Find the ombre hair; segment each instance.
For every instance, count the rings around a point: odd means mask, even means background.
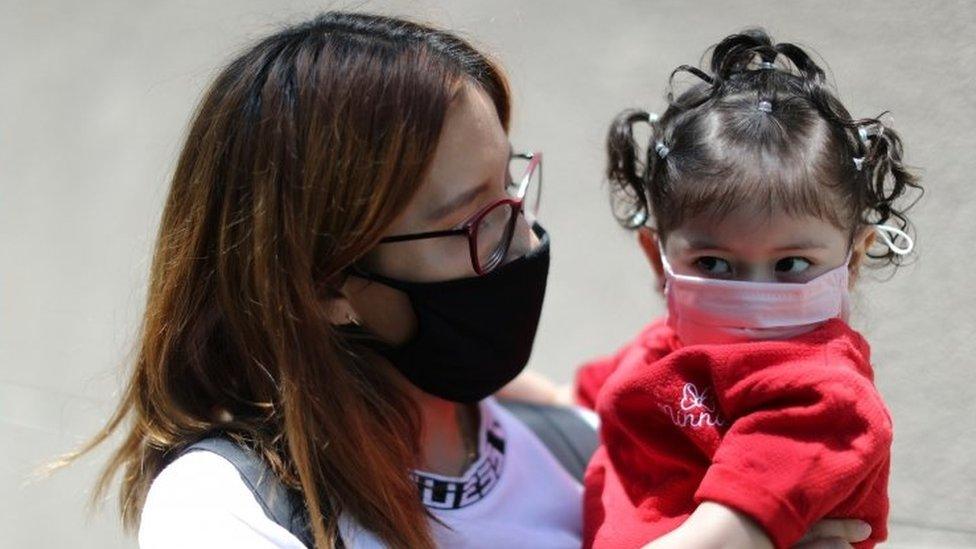
[[[392,547],[433,547],[427,516],[409,471],[419,463],[420,411],[390,369],[352,348],[328,320],[328,299],[338,295],[347,268],[370,251],[418,189],[433,155],[449,105],[465,81],[475,83],[492,98],[503,127],[508,128],[510,97],[507,81],[498,66],[463,40],[447,32],[395,18],[352,13],[329,12],[266,37],[232,60],[207,90],[193,118],[173,176],[159,228],[134,366],[116,411],[92,440],[54,466],[66,465],[121,430],[125,437],[99,478],[93,497],[97,501],[121,471],[121,514],[126,528],[136,528],[149,486],[173,454],[216,430],[257,451],[281,479],[304,500],[316,547],[332,547],[338,542],[338,515],[345,512]]]

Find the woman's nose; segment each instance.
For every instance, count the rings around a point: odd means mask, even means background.
[[[532,222],[526,219],[524,215],[519,215],[517,219],[512,242],[510,246],[505,262],[513,260],[526,255],[535,249],[540,245],[541,241],[532,228]]]

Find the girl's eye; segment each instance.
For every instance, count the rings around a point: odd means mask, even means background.
[[[707,256],[707,257],[698,258],[695,262],[696,267],[707,274],[715,276],[730,275],[732,270],[729,262],[720,258]]]
[[[776,262],[775,269],[777,273],[798,274],[804,272],[811,266],[811,262],[806,259],[799,257],[788,257]]]

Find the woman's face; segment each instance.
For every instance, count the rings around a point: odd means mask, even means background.
[[[490,97],[477,85],[469,83],[463,86],[447,111],[441,134],[427,174],[418,191],[405,209],[388,228],[384,236],[453,229],[461,225],[484,207],[508,196],[510,144]],[[380,244],[363,260],[363,266],[372,272],[394,279],[424,282],[446,280],[475,276],[465,235]],[[373,333],[394,344],[406,342],[415,330],[415,319],[407,295],[389,287],[352,276],[343,288],[350,314]],[[528,222],[520,215],[506,261],[523,256],[539,243]]]

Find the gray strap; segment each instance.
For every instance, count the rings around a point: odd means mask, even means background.
[[[560,463],[575,479],[581,482],[588,463],[599,443],[597,432],[575,411],[570,407],[544,405],[512,400],[499,400],[499,402],[532,430]]]
[[[303,501],[281,483],[261,457],[251,449],[240,446],[231,440],[218,435],[202,439],[186,447],[176,456],[195,451],[210,451],[228,460],[235,467],[268,518],[289,531],[308,547],[314,546],[304,511]],[[570,408],[535,404],[510,400],[499,400],[500,403],[534,432],[564,468],[581,483],[588,461],[598,445],[598,438],[595,430],[580,415]]]
[[[228,460],[238,471],[242,479],[253,494],[268,518],[285,528],[309,547],[314,546],[303,513],[299,512],[304,507],[292,491],[288,490],[278,479],[260,456],[251,449],[243,447],[224,437],[213,436],[196,442],[184,449],[181,454],[197,451],[210,451]]]

